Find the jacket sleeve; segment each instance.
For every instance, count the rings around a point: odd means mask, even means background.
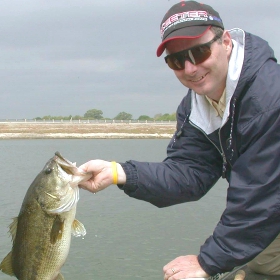
[[[177,130],[170,142],[167,149],[167,158],[162,162],[157,163],[153,162],[140,162],[132,160],[122,164],[127,177],[127,183],[122,186],[118,186],[127,194],[132,197],[150,202],[158,207],[164,207],[190,201],[198,200],[210,190],[217,181],[221,175],[222,167],[222,159],[220,153],[209,141],[204,134],[188,123],[188,95],[182,101],[177,111]]]
[[[267,110],[259,114],[249,121],[243,127],[241,139],[240,155],[232,167],[227,198],[227,206],[212,236],[207,239],[205,243],[201,248],[199,259],[200,264],[208,274],[213,275],[217,273],[231,270],[235,267],[246,263],[254,258],[272,242],[280,232],[280,166],[279,162],[280,154],[280,107]]]

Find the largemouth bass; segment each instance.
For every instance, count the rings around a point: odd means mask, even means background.
[[[36,177],[27,191],[18,217],[14,218],[9,230],[11,234],[13,246],[11,252],[5,257],[0,265],[2,272],[15,277],[21,280],[60,280],[65,279],[59,271],[65,262],[69,252],[71,237],[71,233],[75,236],[84,236],[86,231],[82,223],[75,219],[76,209],[76,205],[79,199],[79,189],[78,184],[90,178],[91,174],[78,169],[75,164],[62,157],[60,153],[56,152],[54,157],[49,160],[43,169]]]

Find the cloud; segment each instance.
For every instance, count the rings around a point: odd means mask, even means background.
[[[132,1],[122,0],[95,1],[89,0],[28,0],[24,2],[17,0],[2,0],[0,4],[2,15],[0,19],[0,74],[2,78],[0,85],[0,119],[13,118],[30,118],[46,115],[82,115],[88,110],[94,108],[102,110],[105,116],[113,117],[121,111],[129,112],[135,117],[144,114],[153,116],[158,113],[171,113],[175,111],[180,101],[186,93],[186,89],[176,79],[173,73],[166,65],[162,57],[157,58],[155,54],[157,46],[160,42],[159,25],[165,12],[178,1],[170,0],[136,0]],[[275,28],[280,22],[276,8],[267,11],[265,1],[235,1],[233,5],[227,1],[217,0],[206,1],[218,10],[224,21],[226,28],[240,27],[265,38],[275,50],[275,55],[279,57],[280,43],[275,34]],[[270,0],[270,7],[277,7],[279,0]]]

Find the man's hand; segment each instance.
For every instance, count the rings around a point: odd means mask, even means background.
[[[164,280],[175,280],[191,278],[208,278],[209,276],[201,267],[198,261],[198,259],[196,255],[188,255],[186,256],[181,256],[175,259],[167,264],[163,267],[164,276]]]
[[[80,183],[79,187],[80,187],[91,192],[95,193],[106,188],[113,183],[113,168],[112,163],[107,161],[101,160],[91,160],[78,167],[81,169],[86,172],[92,172],[92,176],[88,181],[82,182]],[[126,176],[123,169],[121,165],[117,163],[117,183],[120,184],[124,184],[126,181]]]

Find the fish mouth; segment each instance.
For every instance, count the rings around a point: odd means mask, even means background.
[[[87,180],[92,177],[92,172],[86,172],[76,166],[76,163],[73,163],[65,158],[58,152],[56,152],[53,158],[49,160],[43,170],[47,175],[53,173],[53,174],[49,180],[56,184],[54,189],[50,188],[43,190],[45,194],[44,197],[48,202],[48,206],[44,201],[43,205],[44,211],[50,214],[58,214],[69,211],[74,208],[79,200],[79,189],[78,185],[82,182]]]
[[[50,214],[58,214],[64,212],[70,211],[77,203],[79,199],[79,190],[78,185],[79,183],[87,180],[92,177],[92,172],[85,172],[77,167],[76,168],[76,163],[72,163],[72,162],[66,159],[57,151],[53,159],[57,165],[58,169],[58,174],[57,174],[65,185],[64,188],[65,191],[63,195],[59,197],[49,193],[46,193],[46,195],[55,200],[60,201],[60,206],[56,208],[49,209],[46,211]]]
[[[59,152],[55,152],[55,160],[58,164],[67,174],[72,174],[73,176],[75,172],[74,169],[77,168],[76,165],[76,163],[73,163],[62,156]]]
[[[70,185],[73,187],[75,187],[80,183],[86,181],[93,176],[91,172],[85,172],[77,167],[76,164],[77,163],[73,163],[65,158],[57,151],[55,154],[55,160],[57,163],[66,174],[71,175],[72,179],[71,177]]]

